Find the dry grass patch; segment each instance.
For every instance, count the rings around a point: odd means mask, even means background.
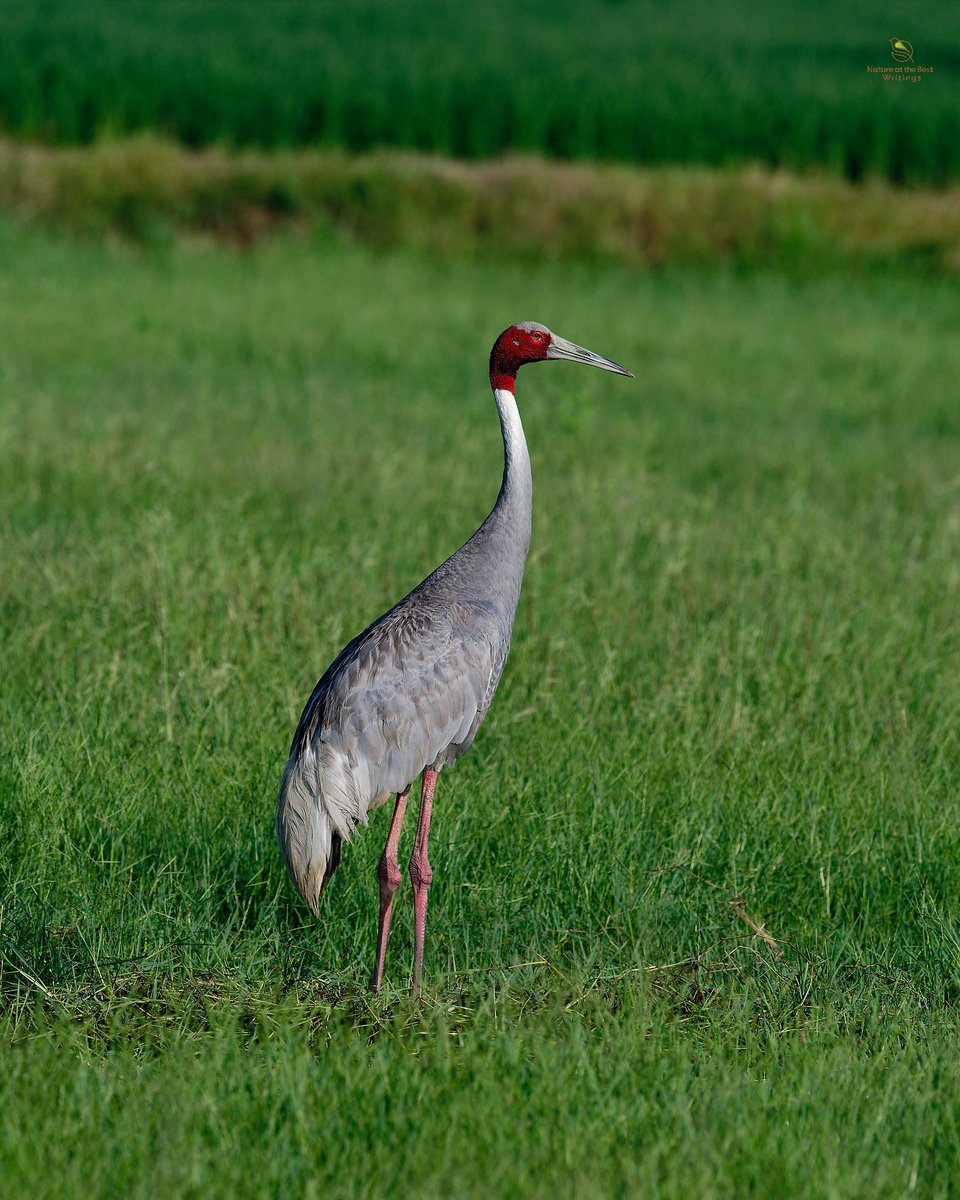
[[[960,269],[960,188],[941,190],[899,189],[878,179],[855,185],[824,176],[800,176],[754,167],[731,170],[667,167],[650,169],[556,163],[533,157],[512,157],[478,164],[395,151],[352,156],[336,151],[191,151],[152,135],[80,148],[53,149],[8,142],[0,144],[0,206],[17,216],[87,236],[114,234],[141,244],[161,244],[185,233],[245,246],[279,230],[346,238],[381,247],[410,243],[446,257],[508,255],[526,260],[597,260],[637,267],[716,264],[775,265],[801,269],[904,264],[950,274]]]

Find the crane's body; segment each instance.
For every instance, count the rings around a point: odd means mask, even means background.
[[[532,501],[530,461],[513,389],[519,365],[552,357],[572,359],[628,375],[623,368],[553,335],[545,327],[529,322],[506,329],[493,348],[490,374],[504,442],[504,476],[494,509],[472,537],[418,586],[346,646],[319,680],[299,720],[281,785],[277,809],[277,836],[291,877],[299,893],[316,915],[322,890],[339,863],[341,845],[369,815],[396,793],[397,801],[386,849],[379,865],[381,905],[374,987],[381,983],[394,892],[399,883],[396,849],[410,786],[423,773],[424,780],[416,842],[410,866],[416,912],[414,982],[419,989],[423,957],[427,890],[432,876],[426,854],[433,790],[438,771],[454,763],[470,746],[488,710],[507,658],[530,537]]]

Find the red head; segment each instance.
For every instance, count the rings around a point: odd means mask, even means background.
[[[544,326],[535,322],[523,322],[507,328],[494,343],[490,359],[490,379],[492,388],[514,391],[516,373],[522,365],[549,359],[564,359],[583,363],[621,374],[631,376],[630,372],[612,362],[554,334]]]
[[[490,374],[491,386],[495,389],[501,388],[513,391],[517,371],[523,364],[545,360],[553,335],[547,328],[534,322],[524,322],[510,327],[499,336],[492,349],[490,361]]]

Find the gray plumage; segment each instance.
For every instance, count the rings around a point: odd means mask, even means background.
[[[334,866],[330,862],[334,836],[345,842],[370,813],[415,780],[424,769],[452,765],[471,744],[489,708],[506,660],[530,537],[532,496],[529,456],[514,399],[497,392],[505,450],[504,479],[493,511],[471,538],[409,594],[353,640],[340,653],[317,684],[300,718],[281,786],[277,815],[278,837],[293,883],[316,914],[320,893]]]
[[[495,507],[474,535],[418,586],[346,646],[319,680],[300,718],[282,780],[277,809],[277,835],[291,879],[315,914],[322,889],[339,861],[341,844],[391,795],[402,792],[425,770],[452,765],[470,746],[487,713],[507,658],[530,536],[532,491],[529,456],[513,392],[515,372],[523,363],[553,357],[570,359],[629,374],[622,368],[550,333],[544,326],[529,322],[507,329],[496,342],[491,359],[491,377],[504,443],[504,472]]]

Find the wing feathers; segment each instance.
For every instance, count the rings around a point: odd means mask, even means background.
[[[309,744],[317,756],[318,789],[336,831],[346,840],[357,823],[365,822],[368,811],[411,783],[425,767],[450,763],[468,746],[482,719],[505,658],[507,640],[489,610],[451,604],[436,612],[424,612],[422,607],[402,605],[388,613],[344,650],[318,685],[302,717],[293,748],[302,754]]]

